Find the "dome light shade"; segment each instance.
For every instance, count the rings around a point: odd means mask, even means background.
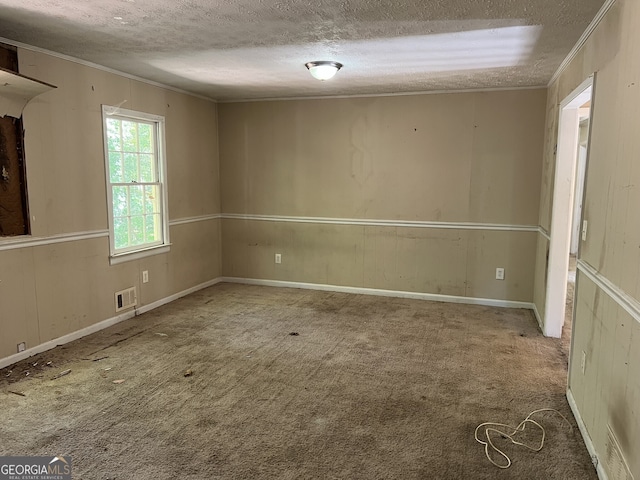
[[[322,81],[327,80],[331,78],[344,66],[340,63],[332,61],[313,61],[305,64],[309,71],[312,76],[317,79]]]

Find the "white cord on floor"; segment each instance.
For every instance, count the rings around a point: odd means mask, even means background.
[[[523,446],[528,449],[534,451],[539,451],[543,448],[546,432],[544,428],[537,422],[530,418],[537,413],[547,411],[554,412],[561,416],[564,421],[573,429],[572,425],[564,415],[555,409],[547,408],[532,411],[517,427],[499,423],[487,422],[480,424],[476,429],[474,435],[476,441],[485,446],[485,454],[490,462],[498,468],[505,469],[511,466],[511,459],[502,451],[493,444],[491,437],[491,433],[496,433],[510,440],[513,444]],[[541,430],[542,434],[539,446],[533,446],[520,442],[514,438],[516,434],[524,431],[527,424],[533,424]],[[506,465],[501,465],[495,462],[491,457],[489,448],[496,452],[506,460]],[[484,434],[486,441],[481,440],[478,436],[478,431],[484,426]],[[502,428],[511,430],[511,433],[507,433],[508,430],[500,429]]]

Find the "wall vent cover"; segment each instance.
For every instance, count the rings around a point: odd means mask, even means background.
[[[123,310],[128,309],[137,305],[137,300],[136,287],[132,287],[115,293],[116,312],[119,312]]]
[[[616,437],[613,432],[610,425],[608,424],[605,454],[604,462],[607,468],[608,478],[611,480],[634,480],[623,454]]]

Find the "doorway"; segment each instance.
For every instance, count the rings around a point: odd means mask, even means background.
[[[591,100],[579,108],[578,150],[576,160],[576,170],[571,233],[571,238],[565,307],[564,322],[561,339],[564,351],[569,355],[572,334],[574,301],[575,294],[578,252],[580,243],[582,228],[581,228],[585,181],[591,109]]]
[[[579,246],[582,235],[582,200],[584,196],[584,183],[588,151],[588,136],[591,113],[593,82],[592,75],[560,103],[557,150],[549,251],[548,276],[545,305],[544,335],[557,338],[561,337],[565,319],[570,261],[570,255],[573,250],[579,259]]]

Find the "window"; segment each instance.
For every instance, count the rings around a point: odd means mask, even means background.
[[[103,116],[105,143],[105,157],[109,216],[110,246],[112,263],[151,253],[161,253],[155,250],[168,251],[169,244],[167,215],[164,152],[164,117],[156,116],[103,105]]]

